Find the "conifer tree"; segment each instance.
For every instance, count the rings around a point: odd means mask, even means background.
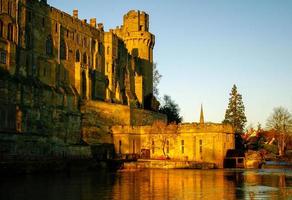
[[[225,114],[225,118],[223,122],[224,123],[228,123],[232,125],[236,134],[242,134],[246,123],[247,122],[245,114],[245,108],[243,103],[241,94],[238,93],[236,85],[234,84],[231,92],[230,95],[228,107]]]
[[[164,95],[163,100],[162,106],[159,108],[159,112],[165,114],[167,117],[167,122],[170,123],[177,123],[177,124],[182,122],[182,118],[179,113],[180,112],[180,108],[179,108],[178,104],[175,103],[174,100],[172,100],[170,96],[166,95]]]

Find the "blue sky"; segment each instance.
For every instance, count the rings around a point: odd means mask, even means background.
[[[179,104],[184,121],[191,122],[199,120],[200,103],[204,106],[205,121],[222,122],[228,104],[229,94],[233,84],[237,85],[239,92],[242,94],[248,121],[247,125],[251,123],[255,125],[259,122],[263,125],[275,106],[283,106],[292,111],[292,1],[248,0],[237,1],[231,0],[212,1],[206,0],[143,0],[109,0],[105,1],[93,0],[48,0],[49,4],[70,14],[75,7],[79,10],[79,18],[89,19],[95,17],[98,22],[102,22],[107,30],[122,24],[123,15],[133,9],[146,11],[150,16],[150,30],[156,37],[156,41],[154,53],[154,59],[157,64],[159,71],[163,76],[159,86],[161,95],[168,94]]]

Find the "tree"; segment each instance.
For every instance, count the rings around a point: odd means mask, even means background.
[[[153,65],[153,94],[157,99],[159,95],[159,91],[158,86],[160,82],[160,80],[162,77],[162,76],[159,72],[157,68],[157,64],[155,62]]]
[[[232,92],[231,90],[228,107],[225,114],[225,118],[223,121],[223,123],[228,123],[232,125],[236,134],[242,134],[246,123],[247,122],[245,114],[245,108],[243,103],[241,94],[238,93],[236,85],[233,85]]]
[[[172,100],[170,96],[166,95],[164,95],[163,100],[162,106],[159,108],[159,112],[164,114],[167,115],[167,122],[170,123],[174,123],[172,122],[179,123],[182,121],[182,118],[179,113],[180,112],[180,108],[179,108],[178,104],[177,104]]]
[[[277,141],[278,145],[278,149],[279,153],[280,156],[284,155],[285,151],[286,143],[289,138],[289,134],[290,136],[292,132],[292,116],[290,112],[285,108],[281,107],[276,107],[273,112],[268,119],[266,124],[267,128],[274,130],[276,132],[275,137]]]
[[[175,140],[178,135],[177,130],[177,126],[175,125],[168,125],[165,123],[161,121],[155,121],[152,125],[149,134],[148,142],[146,143],[144,147],[152,150],[152,155],[155,151],[155,154],[159,156],[163,156],[163,158],[170,158],[169,155],[169,150],[171,146],[171,143]],[[163,154],[164,155],[159,155],[159,151],[158,152],[155,150],[161,150]]]

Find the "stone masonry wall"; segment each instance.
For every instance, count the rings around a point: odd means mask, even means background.
[[[121,105],[117,104],[113,104],[99,101],[87,101],[81,106],[82,118],[82,136],[84,140],[90,143],[112,143],[111,127],[119,125],[132,125],[136,126],[149,125],[158,120],[159,121],[166,122],[166,116],[158,113],[153,112],[140,109],[132,109],[128,106]]]
[[[231,126],[222,124],[217,124],[209,123],[203,124],[191,123],[193,124],[165,125],[157,125],[138,127],[140,126],[118,126],[112,127],[114,145],[116,153],[123,155],[128,154],[137,154],[141,155],[141,149],[147,149],[150,153],[150,158],[155,159],[164,159],[168,157],[175,160],[187,160],[192,161],[214,163],[217,167],[222,168],[224,158],[228,149],[234,149],[234,134]]]

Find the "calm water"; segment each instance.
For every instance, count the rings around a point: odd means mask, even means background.
[[[142,170],[144,171],[112,172],[85,173],[73,174],[29,175],[24,175],[15,177],[0,177],[0,200],[12,200],[17,199],[26,200],[35,200],[58,199],[64,200],[115,199],[139,199],[143,200],[152,199],[249,199],[292,199],[292,170]]]

